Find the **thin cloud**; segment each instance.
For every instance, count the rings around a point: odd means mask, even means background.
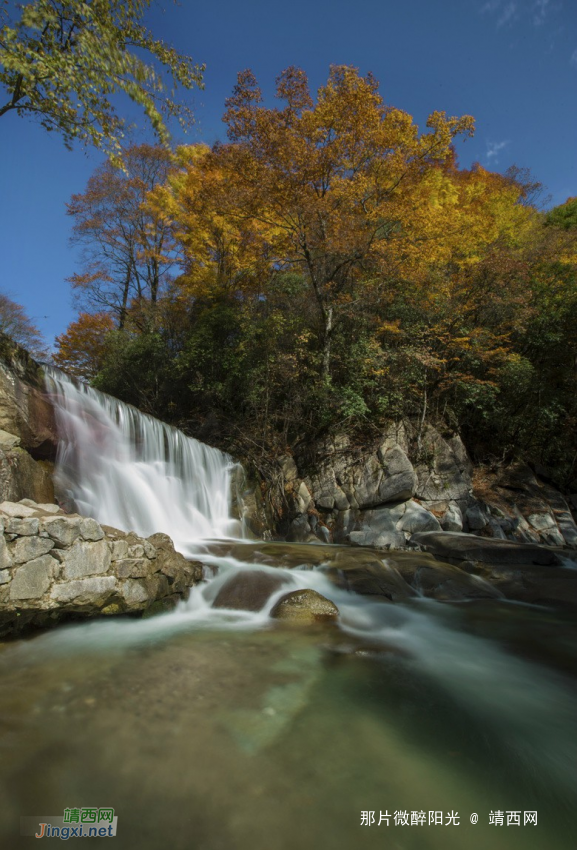
[[[506,25],[514,16],[518,5],[514,2],[509,2],[504,8],[500,16],[497,21],[497,27],[500,28]]]
[[[498,162],[500,153],[509,143],[510,145],[510,140],[505,140],[498,142],[488,142],[487,145],[486,159],[494,164]]]
[[[577,49],[576,47],[572,54],[570,60],[570,64],[577,66]]]
[[[533,22],[536,27],[542,26],[548,14],[549,8],[550,0],[537,0],[534,4],[535,14],[534,12]]]

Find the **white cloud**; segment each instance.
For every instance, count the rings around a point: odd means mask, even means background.
[[[509,144],[510,144],[510,140],[505,140],[498,142],[487,142],[486,160],[493,160],[495,165],[498,161],[500,152]]]
[[[533,22],[536,27],[540,26],[543,24],[548,13],[548,9],[550,0],[537,0],[534,4],[535,13],[533,18]]]
[[[503,9],[498,19],[497,23],[497,27],[500,28],[507,24],[514,16],[517,8],[517,4],[511,0]]]

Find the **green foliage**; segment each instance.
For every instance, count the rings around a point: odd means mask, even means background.
[[[125,122],[116,112],[111,99],[121,92],[143,109],[159,139],[164,143],[169,139],[165,119],[175,117],[184,127],[192,121],[191,109],[168,94],[161,73],[168,72],[175,85],[187,90],[202,85],[203,68],[153,36],[141,21],[152,0],[36,0],[23,5],[19,19],[8,22],[0,31],[0,82],[9,96],[0,106],[0,116],[12,112],[37,118],[45,129],[62,133],[66,146],[77,140],[104,150],[114,159],[118,161]],[[148,53],[149,61],[143,59]]]

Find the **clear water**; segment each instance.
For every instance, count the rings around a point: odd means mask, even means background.
[[[188,850],[353,850],[357,848],[559,850],[575,847],[577,774],[577,698],[568,663],[574,655],[575,627],[551,611],[489,600],[482,605],[449,606],[416,597],[398,605],[375,602],[332,585],[324,566],[330,547],[210,543],[205,540],[235,534],[228,507],[229,459],[97,393],[64,385],[60,415],[65,437],[59,461],[70,496],[83,511],[111,524],[145,533],[160,530],[171,534],[179,547],[218,571],[215,579],[196,587],[175,612],[146,620],[116,619],[62,627],[30,639],[0,645],[0,839],[4,848],[25,846],[32,840],[17,835],[20,816],[62,814],[65,807],[112,806],[119,818],[115,847]],[[288,584],[257,613],[213,609],[210,603],[231,573],[249,568],[284,572]],[[300,631],[275,624],[267,614],[281,592],[310,586],[334,601],[340,612],[339,624]],[[395,826],[397,811],[443,812],[443,825]],[[538,826],[523,826],[523,812],[537,810]],[[521,811],[521,826],[506,825],[506,812]],[[489,825],[490,812],[505,812],[505,825]],[[361,812],[375,812],[376,824],[361,827]],[[450,812],[458,812],[460,825],[444,825]],[[389,826],[378,824],[380,811],[391,816]]]

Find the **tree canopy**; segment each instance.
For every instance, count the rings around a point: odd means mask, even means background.
[[[0,84],[5,92],[5,101],[0,103],[0,116],[15,113],[37,119],[45,129],[62,133],[66,146],[77,140],[97,146],[114,158],[118,156],[124,135],[125,121],[116,111],[114,96],[122,93],[143,109],[158,138],[164,143],[169,138],[165,119],[176,118],[185,126],[193,119],[189,105],[176,99],[176,87],[188,90],[201,85],[204,68],[155,37],[143,23],[143,17],[152,0],[35,0],[19,7],[21,16],[9,20],[0,30]],[[171,87],[167,88],[164,75],[171,79]]]
[[[454,145],[473,131],[473,119],[433,112],[423,132],[406,112],[386,105],[373,78],[348,67],[333,67],[326,84],[313,97],[303,71],[290,67],[277,80],[278,107],[266,106],[252,73],[243,72],[225,110],[228,142],[183,147],[150,192],[139,196],[139,214],[163,231],[176,265],[154,303],[149,286],[128,298],[124,326],[118,330],[118,305],[91,304],[96,313],[73,326],[60,340],[61,352],[97,386],[242,456],[281,454],[330,429],[366,435],[404,417],[460,431],[475,458],[528,456],[575,476],[577,417],[575,325],[577,318],[577,240],[572,201],[544,215],[535,205],[541,187],[524,168],[513,167],[501,175],[479,165],[460,169]],[[107,226],[128,228],[134,214],[125,215],[120,204],[118,222],[106,214]],[[98,314],[104,307],[112,327]],[[152,242],[144,254],[156,254]]]

